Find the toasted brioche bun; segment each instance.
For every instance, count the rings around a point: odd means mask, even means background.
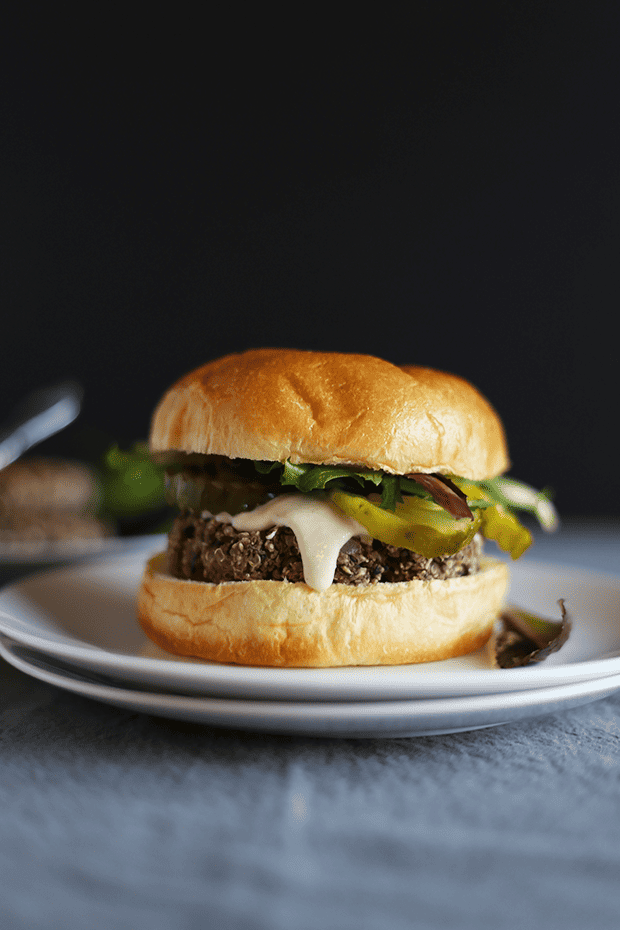
[[[138,617],[147,636],[167,652],[219,662],[256,666],[301,667],[328,667],[362,665],[395,665],[433,661],[463,655],[478,649],[488,640],[492,626],[502,606],[508,582],[508,569],[503,562],[485,558],[479,573],[451,579],[356,586],[333,584],[325,593],[318,593],[305,584],[266,580],[215,584],[174,578],[166,570],[166,557],[163,553],[147,562],[138,596]]]
[[[153,415],[150,437],[151,450],[222,455],[231,458],[325,464],[351,464],[398,474],[417,472],[452,474],[475,480],[494,477],[508,469],[509,463],[503,427],[494,409],[470,383],[454,375],[416,366],[399,367],[373,356],[275,349],[257,349],[215,360],[184,376],[166,392]]]

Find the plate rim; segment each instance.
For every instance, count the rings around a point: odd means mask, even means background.
[[[120,553],[98,555],[70,564],[34,572],[4,587],[0,592],[0,631],[13,640],[42,653],[76,663],[85,668],[100,668],[111,674],[124,674],[141,681],[154,676],[173,678],[179,686],[199,688],[203,694],[209,689],[217,688],[234,697],[237,688],[244,688],[246,696],[257,698],[246,690],[285,688],[314,692],[320,689],[330,691],[333,696],[320,698],[316,693],[294,700],[356,700],[349,697],[335,697],[340,692],[355,690],[359,692],[373,686],[381,689],[384,695],[373,700],[397,700],[392,692],[399,690],[402,699],[422,699],[454,687],[454,695],[509,692],[550,687],[569,682],[592,680],[620,673],[620,655],[604,656],[565,664],[511,669],[480,668],[459,672],[457,686],[448,684],[448,676],[444,673],[426,672],[424,678],[411,683],[404,680],[394,683],[381,681],[397,668],[404,671],[417,666],[358,666],[333,669],[269,668],[207,662],[190,662],[117,653],[67,637],[65,641],[51,640],[44,632],[31,633],[13,629],[14,619],[1,602],[6,594],[21,593],[23,588],[44,578],[88,573],[93,570],[126,566],[130,557],[138,574],[148,552],[156,551],[163,537],[155,535],[136,540]],[[607,585],[620,592],[620,575],[530,558],[512,569],[521,572],[567,574],[573,583],[592,586]],[[364,684],[354,679],[370,669],[378,681]],[[334,683],[331,679],[337,674],[345,681]]]
[[[415,698],[386,701],[296,701],[258,700],[201,695],[194,696],[167,692],[154,692],[94,682],[80,681],[64,675],[62,671],[39,669],[27,660],[14,654],[5,644],[4,639],[0,639],[0,655],[17,668],[16,662],[32,670],[32,678],[37,670],[50,678],[61,680],[67,684],[57,686],[89,696],[85,690],[76,691],[71,685],[92,691],[92,696],[106,694],[142,696],[161,706],[168,701],[176,705],[219,706],[227,708],[251,708],[257,713],[264,711],[293,712],[301,716],[309,716],[313,711],[335,716],[346,714],[362,708],[371,715],[379,717],[388,713],[403,713],[408,709],[422,710],[426,713],[440,715],[457,709],[456,705],[478,705],[472,709],[497,710],[505,702],[520,706],[538,706],[541,700],[545,704],[586,694],[615,690],[620,690],[620,672],[601,678],[544,688],[537,688],[519,692],[505,692],[424,699]]]
[[[81,540],[55,541],[28,556],[23,552],[19,553],[20,545],[19,541],[9,545],[0,542],[0,566],[32,568],[28,577],[73,567],[102,559],[114,558],[146,544],[148,540],[165,539],[165,534],[141,534],[133,537],[113,534],[109,536]],[[27,542],[23,547],[28,548]],[[4,587],[11,587],[11,583]]]

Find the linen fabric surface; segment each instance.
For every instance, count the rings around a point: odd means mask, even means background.
[[[336,740],[262,735],[176,722],[114,709],[32,679],[0,661],[0,927],[33,928],[160,930],[210,927],[245,930],[399,930],[403,928],[617,928],[620,909],[620,693],[576,709],[492,729],[413,739]],[[620,573],[620,526],[579,523],[565,526],[557,536],[539,537],[531,558]]]

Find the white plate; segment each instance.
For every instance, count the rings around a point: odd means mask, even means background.
[[[38,567],[100,555],[111,555],[131,548],[137,543],[154,539],[153,535],[148,536],[131,537],[109,536],[97,538],[72,539],[53,541],[44,540],[28,542],[0,542],[0,565]]]
[[[101,683],[73,669],[55,665],[54,661],[2,637],[0,641],[0,655],[17,668],[27,674],[68,691],[127,710],[214,726],[274,733],[321,737],[354,738],[391,738],[444,734],[491,727],[568,709],[600,699],[620,688],[620,675],[568,685],[510,693],[425,700],[349,702],[290,702],[211,698],[147,692]]]
[[[251,699],[326,701],[395,700],[508,692],[571,684],[620,674],[620,577],[586,572],[528,561],[512,565],[511,601],[524,608],[559,618],[558,598],[564,597],[573,617],[574,629],[564,648],[536,667],[501,670],[492,668],[486,648],[463,658],[411,666],[304,669],[255,668],[176,659],[158,650],[146,639],[135,619],[134,603],[145,558],[163,546],[163,536],[141,541],[122,556],[98,559],[31,576],[0,591],[0,632],[26,646],[89,671],[107,675],[125,683],[171,692]]]

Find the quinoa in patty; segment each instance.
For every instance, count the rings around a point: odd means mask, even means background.
[[[287,527],[274,527],[259,531],[237,531],[230,524],[222,523],[209,516],[186,510],[176,518],[169,536],[168,549],[168,567],[174,577],[215,583],[264,579],[295,582],[304,581],[302,561],[295,534]],[[454,555],[430,559],[408,550],[373,540],[368,542],[354,536],[341,548],[333,582],[341,584],[364,585],[385,582],[404,582],[416,579],[446,579],[476,573],[479,569],[483,543],[479,535],[472,542]]]

